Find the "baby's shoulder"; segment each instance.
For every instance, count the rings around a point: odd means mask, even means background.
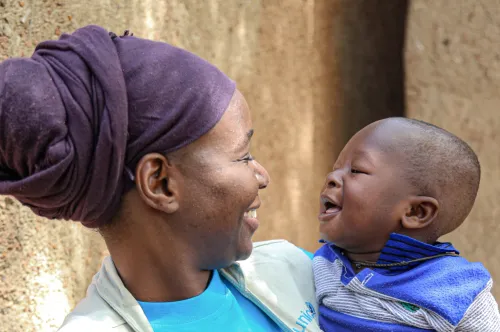
[[[325,244],[319,248],[314,254],[313,258],[322,258],[327,260],[331,262],[333,262],[338,259],[338,256],[337,255],[328,244]]]

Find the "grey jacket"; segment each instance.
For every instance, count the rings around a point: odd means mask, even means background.
[[[254,243],[254,249],[252,255],[246,260],[235,263],[229,267],[220,270],[220,274],[230,282],[246,297],[259,307],[285,331],[320,331],[319,327],[311,260],[302,250],[284,240],[274,240]],[[102,331],[125,332],[152,332],[152,329],[140,306],[132,295],[124,286],[116,270],[111,258],[107,256],[100,270],[94,277],[86,296],[66,318],[59,331],[64,332]]]

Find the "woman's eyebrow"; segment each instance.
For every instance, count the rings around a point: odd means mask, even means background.
[[[237,151],[241,151],[247,148],[254,133],[254,129],[250,129],[246,134],[243,140],[241,140],[241,142],[237,144],[237,148],[236,146]]]
[[[254,133],[254,129],[250,129],[247,133],[247,139],[249,142],[252,137]]]
[[[246,136],[245,140],[244,140],[242,145],[245,146],[247,146],[249,144],[252,137],[254,133],[254,129],[250,129],[246,134]]]

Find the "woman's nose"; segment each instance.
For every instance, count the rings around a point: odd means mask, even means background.
[[[341,172],[340,170],[336,170],[336,171],[331,172],[327,175],[326,182],[326,186],[330,188],[338,188],[342,187],[342,181]]]
[[[269,185],[270,181],[270,177],[267,171],[258,161],[254,160],[253,162],[255,167],[255,172],[259,185],[259,189],[264,189]]]

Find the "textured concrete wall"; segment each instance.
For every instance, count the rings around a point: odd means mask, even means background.
[[[258,15],[251,22],[259,24],[246,30],[256,32],[256,37],[250,53],[248,71],[237,72],[243,69],[236,63],[231,66],[231,73],[238,81],[254,112],[254,121],[257,132],[254,143],[254,153],[267,168],[272,178],[270,187],[262,194],[264,204],[259,212],[262,220],[261,227],[257,234],[256,239],[285,238],[309,250],[315,250],[318,246],[318,225],[316,217],[319,209],[319,192],[325,176],[343,145],[354,132],[366,124],[382,117],[403,113],[404,103],[402,60],[406,1],[393,1],[375,0],[309,1],[264,1]],[[242,46],[233,46],[236,52]]]
[[[497,282],[494,292],[497,299],[500,299],[500,266],[497,261],[500,256],[500,248],[498,240],[500,236],[500,210],[498,200],[500,195],[500,50],[498,46],[500,42],[500,3],[495,0],[488,1],[466,0],[413,0],[409,12],[408,31],[405,55],[408,115],[431,122],[453,132],[468,142],[478,154],[482,167],[482,175],[479,195],[474,208],[467,220],[457,231],[446,237],[459,248],[464,256],[472,260],[483,262],[493,275],[493,279]]]
[[[366,0],[292,0],[258,1],[188,0],[156,1],[150,0],[102,1],[28,0],[22,1],[0,0],[0,59],[10,56],[29,56],[37,42],[91,23],[99,24],[120,34],[126,28],[139,36],[166,41],[188,49],[215,63],[235,80],[246,97],[252,109],[256,134],[252,151],[268,169],[272,178],[271,186],[262,195],[264,204],[259,212],[262,225],[255,239],[285,238],[309,250],[317,248],[317,224],[318,196],[324,177],[340,149],[353,132],[373,120],[402,112],[404,101],[401,59],[406,1]],[[86,285],[99,263],[105,247],[97,235],[69,222],[48,221],[37,218],[9,198],[0,201],[0,331],[52,331],[72,306],[83,296]]]

